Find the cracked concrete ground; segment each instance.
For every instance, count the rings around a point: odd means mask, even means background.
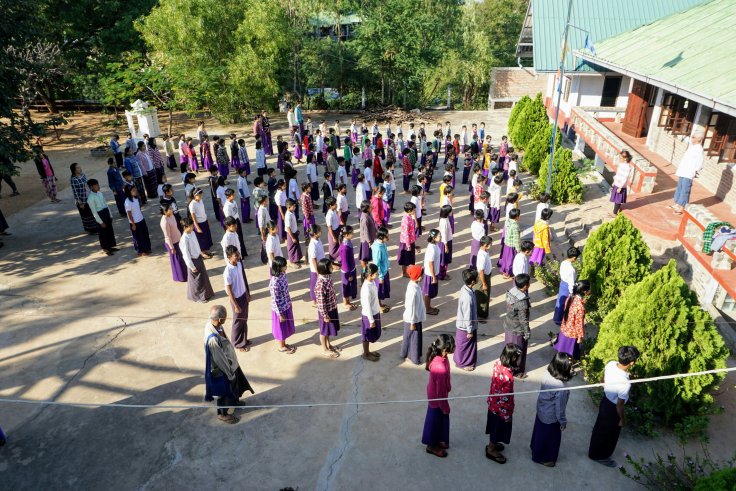
[[[425,453],[420,440],[426,404],[263,409],[245,409],[237,426],[221,425],[212,409],[86,408],[0,403],[0,423],[10,439],[0,451],[0,481],[6,489],[236,489],[273,490],[289,486],[301,489],[424,489],[437,486],[471,490],[487,488],[490,479],[529,489],[635,489],[639,487],[618,473],[587,460],[587,447],[596,409],[582,390],[571,394],[558,468],[550,469],[531,463],[528,446],[534,419],[535,396],[518,396],[508,463],[502,467],[484,458],[485,399],[471,399],[452,402],[450,456],[442,461]],[[154,206],[145,207],[155,251],[149,258],[135,258],[126,224],[117,216],[114,224],[121,251],[111,258],[99,255],[96,239],[83,233],[67,189],[62,207],[41,202],[8,217],[12,232],[0,254],[0,305],[4,320],[0,335],[0,397],[77,402],[155,405],[204,403],[202,334],[209,307],[187,302],[184,285],[172,283]],[[308,269],[288,271],[298,331],[289,341],[299,348],[293,357],[277,353],[271,336],[268,274],[257,258],[258,247],[250,225],[245,226],[250,257],[245,261],[254,298],[249,323],[254,349],[237,355],[257,394],[245,398],[248,405],[259,405],[423,399],[428,372],[399,359],[405,280],[399,279],[395,260],[400,214],[396,213],[391,237],[392,283],[391,312],[383,316],[384,333],[376,347],[383,355],[378,364],[361,360],[359,311],[339,314],[343,326],[335,343],[344,349],[339,360],[328,360],[320,354],[314,309],[303,299],[308,289]],[[501,298],[509,284],[493,270],[491,322],[479,328],[479,368],[471,374],[452,368],[453,396],[487,394],[491,365],[502,347]],[[440,332],[452,333],[461,268],[467,261],[470,240],[466,193],[461,190],[456,208],[458,222],[451,281],[443,283],[435,304],[442,312],[425,327],[425,346]],[[553,350],[546,344],[554,302],[536,283],[532,289],[534,327],[529,352],[530,378],[517,383],[517,390],[536,389]],[[733,453],[733,375],[717,397],[726,412],[711,418],[711,454],[723,456]],[[677,446],[670,434],[651,441],[624,429],[615,457],[622,461],[624,452],[645,458]],[[508,111],[449,114],[453,124],[485,120],[492,135],[501,136]],[[226,304],[221,277],[224,263],[220,255],[206,262],[217,295],[214,302]],[[89,177],[103,177],[104,164],[78,156]],[[427,226],[436,225],[438,197],[429,195]],[[522,208],[522,228],[531,226],[534,205],[526,200]],[[557,209],[552,225],[562,239],[564,209]],[[276,120],[276,134],[283,133],[283,121]],[[494,234],[494,258],[498,253],[498,234]],[[557,254],[566,247],[559,241],[555,246]],[[230,129],[210,127],[211,134]],[[216,241],[222,232],[213,225]]]

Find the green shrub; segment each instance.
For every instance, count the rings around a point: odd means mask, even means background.
[[[588,315],[595,320],[601,320],[615,307],[623,292],[630,285],[637,283],[650,274],[652,261],[649,248],[642,238],[640,233],[624,215],[620,214],[614,220],[604,223],[587,238],[582,257],[582,268],[580,277],[589,280],[591,284],[591,295],[586,303]]]
[[[515,149],[525,149],[532,138],[537,132],[547,124],[549,119],[543,102],[541,93],[538,93],[535,99],[525,105],[523,109],[515,120],[512,129],[513,135],[511,140]]]
[[[642,353],[633,370],[633,375],[637,378],[712,370],[725,367],[728,351],[710,315],[702,310],[695,295],[677,271],[675,260],[671,260],[666,266],[626,289],[616,307],[605,318],[601,325],[597,340],[585,365],[586,379],[593,382],[601,380],[605,363],[616,358],[619,347],[623,345],[636,345]],[[654,423],[671,427],[690,416],[704,414],[712,407],[713,399],[710,393],[724,377],[723,373],[688,377],[632,385],[632,401],[627,411],[643,413]]]
[[[533,268],[534,277],[544,285],[547,295],[556,295],[558,291],[560,282],[559,268],[560,264],[555,255],[550,256],[546,256],[545,261],[540,265]]]
[[[531,98],[525,94],[514,106],[510,114],[507,125],[507,130],[508,136],[512,141],[514,140],[513,131],[514,124],[518,117],[524,109],[526,105],[532,102]]]
[[[543,162],[549,159],[549,150],[551,137],[553,128],[552,124],[547,123],[544,127],[543,125],[532,138],[525,150],[522,161],[522,169],[527,171],[533,174],[538,175]],[[560,147],[562,138],[558,128],[555,149]]]
[[[698,480],[693,491],[736,491],[736,468],[725,468],[714,472],[708,476]]]
[[[579,204],[582,203],[583,193],[583,188],[572,160],[572,154],[571,150],[564,148],[558,148],[555,154],[554,163],[555,167],[552,177],[551,190],[550,190],[552,201],[557,204],[575,203]],[[546,190],[548,162],[546,159],[541,162],[537,184],[541,190]]]

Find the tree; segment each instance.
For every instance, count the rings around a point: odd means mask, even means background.
[[[710,315],[701,308],[696,297],[678,273],[674,259],[663,268],[626,289],[616,307],[605,318],[601,326],[596,343],[587,360],[586,378],[591,381],[601,381],[603,367],[607,361],[616,359],[618,347],[625,345],[635,345],[641,352],[641,357],[634,366],[633,373],[638,378],[711,370],[725,367],[729,352]],[[710,393],[724,379],[724,373],[674,379],[636,385],[632,386],[632,401],[642,415],[670,426],[689,416],[702,414],[714,401]]]
[[[512,142],[515,148],[524,149],[538,130],[544,126],[549,121],[543,101],[541,91],[530,103],[526,104],[515,120],[512,132]]]
[[[588,309],[593,318],[602,319],[614,308],[628,286],[639,282],[650,274],[652,262],[649,248],[642,238],[641,234],[623,214],[619,214],[614,220],[604,223],[588,237],[582,255],[583,262],[580,277],[589,280],[591,284],[591,295],[588,301]]]
[[[568,149],[556,146],[556,150],[553,164],[555,165],[553,172],[550,192],[552,201],[557,204],[563,204],[572,203],[581,204],[583,196],[583,188],[572,160],[572,152]],[[549,159],[545,159],[542,163],[537,183],[540,189],[546,189],[546,185]]]
[[[551,138],[553,125],[548,123],[547,125],[542,127],[534,136],[529,143],[524,153],[522,163],[523,168],[532,174],[539,175],[541,166],[548,161]],[[561,134],[558,128],[555,149],[560,148],[561,142]]]
[[[515,124],[517,120],[521,114],[524,110],[527,104],[530,104],[532,101],[528,95],[524,95],[514,106],[511,111],[507,125],[507,133],[512,142],[515,138],[513,130]]]

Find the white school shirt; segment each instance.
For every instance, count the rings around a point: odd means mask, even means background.
[[[261,169],[266,168],[266,158],[264,150],[262,148],[256,150],[256,167],[257,169]]]
[[[411,141],[411,137],[416,135],[415,130],[416,129],[410,128],[408,131],[407,136],[408,134],[407,141]]]
[[[358,182],[355,191],[356,207],[360,210],[361,203],[367,199],[367,195],[365,191],[365,184],[361,182]]]
[[[377,287],[374,281],[364,281],[361,287],[360,295],[361,309],[361,314],[368,318],[369,322],[373,322],[374,315],[380,314],[380,307]]]
[[[287,198],[286,194],[283,190],[279,189],[275,192],[274,196],[274,200],[276,205],[281,206],[285,206]]]
[[[471,178],[471,186],[474,191],[476,184],[477,186],[477,181],[479,174],[474,173]],[[471,193],[472,195],[472,192]]]
[[[164,184],[159,184],[157,187],[157,196],[159,199],[159,200],[164,197],[164,195],[163,188]]]
[[[190,183],[186,183],[184,187],[185,195],[185,202],[188,202],[191,194],[191,192],[195,187],[196,186]]]
[[[375,186],[375,182],[373,176],[373,171],[371,167],[365,167],[363,171],[364,179],[364,184],[370,186],[371,191]]]
[[[218,199],[220,202],[220,206],[224,206],[224,204],[227,200],[227,198],[225,194],[226,188],[223,186],[219,186],[216,191],[216,195]]]
[[[481,271],[485,274],[490,274],[492,270],[492,266],[491,259],[489,253],[481,248],[478,250],[478,254],[476,260],[476,268],[479,272]]]
[[[445,206],[447,205],[451,206],[452,205],[450,201],[449,196],[445,195],[443,195],[441,199],[441,206]]]
[[[338,185],[341,184],[346,184],[346,186],[348,182],[347,177],[347,173],[344,166],[338,166],[338,168],[336,172],[336,181]]]
[[[363,163],[362,159],[360,155],[356,155],[354,154],[351,160],[351,165],[355,168],[360,169],[363,165]]]
[[[392,170],[387,173],[389,177],[388,178],[388,179],[390,183],[391,190],[395,192],[396,190],[396,182],[394,177],[393,170]]]
[[[297,124],[295,115],[293,111],[288,111],[287,114],[287,120],[290,127],[296,126]]]
[[[517,175],[517,179],[519,177],[518,174],[518,165],[516,161],[514,160],[510,160],[509,164],[509,168],[508,171],[516,171]]]
[[[204,203],[203,201],[192,200],[188,206],[190,213],[194,218],[197,223],[202,223],[207,220],[207,216]]]
[[[488,203],[490,208],[500,209],[501,205],[501,186],[497,184],[491,179],[491,183],[488,187],[489,197]]]
[[[417,283],[413,281],[409,281],[407,287],[405,297],[405,309],[403,315],[403,321],[412,324],[420,323],[426,321],[426,307],[423,300],[423,295],[421,286]]]
[[[485,234],[483,223],[478,221],[473,221],[471,225],[471,235],[472,239],[480,241],[480,240]]]
[[[227,247],[232,245],[237,249],[239,253],[241,253],[240,246],[240,242],[237,233],[233,232],[225,231],[220,243],[222,247],[223,253],[223,257],[227,262],[227,256],[226,251]]]
[[[324,144],[324,140],[322,136],[321,135],[316,137],[316,151],[318,152],[322,152],[323,150]]]
[[[192,260],[201,256],[201,248],[194,232],[183,232],[179,245],[183,260],[189,269],[190,270],[195,268],[194,264]]]
[[[628,403],[628,401],[631,384],[629,380],[629,373],[619,368],[616,361],[609,361],[606,365],[604,371],[604,392],[608,400],[614,404],[616,404],[618,399],[621,399]]]
[[[505,216],[506,220],[510,220],[509,213],[510,215],[511,210],[516,209],[515,204],[511,203],[510,203],[506,205],[505,214]]]
[[[288,190],[287,193],[287,197],[298,203],[300,198],[301,194],[298,188],[298,184],[295,178],[289,180]]]
[[[520,274],[529,274],[529,257],[522,252],[518,252],[513,260],[512,269],[512,273],[515,277]]]
[[[247,290],[246,289],[243,271],[243,266],[239,260],[238,263],[234,266],[228,262],[223,272],[223,277],[224,285],[231,287],[233,296],[237,299],[245,294]]]
[[[318,179],[317,174],[316,166],[313,161],[309,163],[308,163],[306,167],[306,173],[308,182],[311,183],[317,182]]]
[[[265,245],[265,250],[268,257],[268,264],[270,268],[272,261],[270,254],[273,253],[274,257],[278,256],[282,256],[282,252],[280,244],[280,240],[277,235],[268,234]]]
[[[378,131],[378,126],[374,124],[371,128],[371,132],[374,137],[377,135]]]
[[[338,229],[339,227],[339,221],[337,215],[337,213],[331,209],[328,209],[328,210],[326,214],[326,222],[327,226],[333,230],[333,231]]]
[[[453,239],[453,235],[449,219],[447,218],[440,218],[438,228],[440,232],[441,237],[441,241],[446,244]]]
[[[410,200],[410,202],[414,204],[416,208],[416,217],[417,219],[421,219],[422,217],[420,199],[418,196],[413,196]]]
[[[356,125],[353,123],[350,125],[350,129],[351,133],[357,133]]]
[[[238,178],[238,182],[237,186],[240,197],[246,199],[251,197],[251,192],[246,178],[241,176]]]
[[[349,207],[348,203],[347,196],[344,195],[340,193],[338,193],[336,198],[337,202],[337,207],[338,209],[341,213],[349,211]]]
[[[311,273],[318,273],[312,262],[312,259],[315,259],[317,263],[325,257],[324,246],[322,242],[318,239],[310,238],[307,250],[307,255]]]
[[[550,208],[548,203],[538,203],[536,207],[535,218],[535,223],[539,220],[541,219],[541,215],[544,209],[546,209]]]
[[[424,266],[424,270],[426,275],[430,275],[429,270],[430,264],[433,264],[435,276],[439,274],[440,262],[440,250],[438,245],[434,243],[429,243],[425,250]]]
[[[625,161],[620,161],[617,166],[616,173],[613,178],[613,185],[620,189],[625,188],[632,170],[632,166]]]
[[[568,260],[563,260],[560,265],[560,280],[568,285],[571,291],[576,279],[576,272],[574,267],[572,263]]]
[[[462,130],[461,132],[460,139],[462,143],[462,145],[467,146],[468,143],[467,138],[467,132],[466,130]]]
[[[223,206],[223,211],[224,217],[232,217],[236,219],[236,220],[240,220],[239,211],[239,206],[234,200],[232,201],[226,200]]]
[[[297,231],[298,231],[297,227],[297,223],[295,214],[291,211],[286,211],[284,219],[284,225],[292,234],[296,235]]]
[[[138,223],[144,220],[144,217],[141,210],[140,205],[138,198],[135,198],[132,202],[129,198],[125,200],[125,208],[126,212],[131,212],[133,221],[132,223]],[[130,223],[130,217],[129,220]]]
[[[271,219],[268,208],[267,206],[259,206],[256,214],[257,222],[259,229],[263,229],[267,227],[267,224]]]
[[[474,209],[477,210],[482,210],[484,214],[484,218],[488,220],[489,212],[488,214],[488,209],[486,206],[486,204],[481,201],[478,202],[474,204]]]

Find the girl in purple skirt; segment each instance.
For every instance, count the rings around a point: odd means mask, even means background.
[[[489,435],[490,442],[485,449],[486,457],[500,464],[506,463],[506,457],[501,453],[505,448],[504,444],[509,444],[512,431],[512,420],[515,403],[513,395],[501,395],[505,394],[512,394],[514,390],[514,382],[513,367],[517,366],[517,362],[521,355],[521,349],[517,344],[510,343],[505,346],[499,359],[494,364],[492,371],[492,377],[489,391],[487,420],[485,433]]]
[[[447,450],[449,446],[449,424],[450,406],[448,400],[433,400],[435,399],[447,399],[451,390],[451,379],[448,355],[455,351],[455,340],[451,335],[441,334],[427,350],[425,368],[429,373],[429,380],[427,386],[427,393],[428,405],[421,442],[426,446],[426,452],[442,458],[447,457]]]
[[[310,239],[308,244],[307,255],[308,262],[310,269],[310,290],[309,294],[312,301],[313,306],[317,307],[315,288],[318,277],[318,266],[320,261],[325,257],[324,246],[320,239],[321,233],[321,227],[318,225],[312,225],[309,230]]]
[[[210,166],[214,164],[212,156],[211,148],[208,135],[204,134],[203,137],[203,141],[200,142],[200,153],[202,164],[205,169],[209,169]]]
[[[497,264],[505,280],[512,278],[513,265],[513,261],[520,246],[520,231],[518,221],[521,212],[515,208],[509,212],[509,217],[505,224],[502,250]]]
[[[251,216],[251,193],[249,184],[247,180],[247,172],[245,166],[237,170],[239,175],[237,183],[237,189],[240,197],[241,219],[243,223],[248,223],[252,221]]]
[[[440,269],[438,276],[439,280],[449,280],[450,276],[447,274],[448,266],[452,263],[453,249],[453,234],[449,219],[453,213],[452,207],[447,205],[440,208],[439,230],[441,238],[440,247],[441,256]]]
[[[586,280],[581,280],[576,282],[572,289],[572,293],[565,302],[560,329],[560,333],[557,338],[554,348],[559,352],[566,353],[576,360],[580,360],[581,350],[581,344],[584,337],[585,315],[585,301],[590,292],[590,283]]]
[[[342,275],[342,288],[343,304],[348,310],[353,310],[357,307],[352,304],[350,300],[357,298],[357,281],[355,259],[352,241],[353,229],[350,225],[346,225],[341,228],[340,233],[339,258]]]
[[[271,298],[272,320],[272,333],[278,345],[278,352],[288,354],[292,354],[296,352],[296,347],[286,344],[286,340],[295,333],[295,325],[292,307],[292,301],[289,292],[286,271],[287,266],[286,261],[283,257],[277,255],[272,262],[271,267],[271,277],[269,286]]]
[[[381,337],[381,320],[380,316],[381,310],[376,283],[379,275],[378,265],[370,263],[364,272],[363,277],[363,282],[360,293],[361,311],[362,316],[361,327],[363,353],[362,358],[373,362],[379,361],[380,357],[379,353],[370,351],[370,343],[375,343]]]
[[[278,228],[278,235],[281,241],[286,240],[286,233],[284,223],[285,223],[286,203],[287,199],[286,190],[286,183],[284,179],[278,179],[276,186],[276,191],[274,195],[274,201],[277,207],[277,211],[276,215]]]
[[[297,269],[301,268],[302,256],[303,258],[301,247],[299,241],[299,230],[295,213],[296,209],[296,204],[293,200],[289,199],[286,202],[286,212],[284,222],[286,234],[288,260]]]
[[[621,158],[616,168],[616,173],[613,178],[613,184],[610,197],[610,202],[614,203],[612,215],[615,216],[619,213],[622,204],[627,203],[627,190],[630,185],[633,167],[631,165],[632,157],[629,151],[625,150],[620,153]]]
[[[340,329],[340,325],[338,315],[336,295],[331,277],[333,269],[333,261],[328,258],[323,258],[318,263],[318,276],[314,288],[315,297],[320,333],[320,341],[326,357],[333,359],[340,356],[339,349],[332,345],[329,338],[337,335]],[[318,238],[313,241],[318,242]]]
[[[360,239],[359,260],[361,264],[361,275],[366,268],[368,263],[372,261],[372,256],[371,247],[377,236],[377,228],[374,220],[370,212],[371,210],[370,201],[364,200],[360,205],[360,228],[359,226]]]
[[[551,253],[549,219],[553,213],[549,207],[542,210],[540,219],[535,224],[533,230],[533,238],[534,248],[529,262],[537,266],[541,265],[544,259],[545,255]]]
[[[565,430],[567,422],[566,413],[566,407],[569,397],[569,391],[565,390],[567,383],[572,377],[572,361],[568,353],[558,352],[548,366],[543,378],[540,389],[547,392],[540,392],[537,399],[536,416],[530,446],[532,453],[532,460],[547,467],[554,467],[558,458],[561,441],[561,433]]]
[[[439,230],[433,228],[428,235],[428,245],[425,251],[424,266],[424,276],[422,288],[427,315],[438,315],[439,309],[431,307],[431,299],[436,297],[438,292],[438,280],[437,275],[439,274],[441,258],[441,252],[438,244],[441,238]]]
[[[440,206],[453,206],[454,196],[454,188],[449,182],[449,177],[445,182],[444,188],[441,187],[441,192],[442,194]],[[454,213],[449,218],[451,229],[454,235],[455,229]]]

